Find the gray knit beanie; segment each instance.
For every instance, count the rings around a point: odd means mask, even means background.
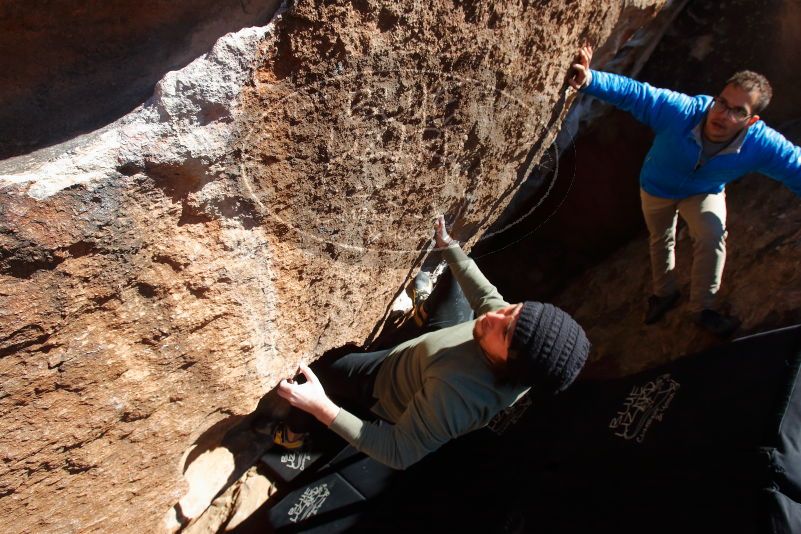
[[[534,386],[541,391],[554,394],[561,392],[571,384],[584,366],[590,349],[590,344],[582,327],[567,313],[551,304],[527,301],[523,305],[513,335],[507,365],[511,375],[521,384]]]

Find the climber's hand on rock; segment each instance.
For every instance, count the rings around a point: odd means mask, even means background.
[[[444,215],[439,215],[435,221],[435,244],[437,248],[444,248],[448,246],[453,243],[453,240],[448,233],[446,228],[446,224],[444,219]]]
[[[568,82],[574,89],[579,90],[583,87],[590,84],[592,78],[592,74],[590,68],[590,64],[592,59],[593,51],[592,46],[586,45],[579,49],[575,59],[568,72]]]
[[[306,377],[306,382],[300,384],[291,379],[285,379],[280,382],[278,388],[278,394],[293,406],[311,414],[327,426],[331,424],[339,411],[339,407],[328,398],[320,381],[309,367],[302,363],[297,370]]]

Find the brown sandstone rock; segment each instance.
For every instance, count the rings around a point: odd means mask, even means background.
[[[424,256],[433,215],[443,211],[454,224],[454,235],[470,244],[493,220],[525,174],[552,142],[569,99],[561,80],[578,42],[615,40],[651,17],[662,1],[598,2],[436,2],[392,5],[362,0],[346,4],[299,2],[266,28],[251,28],[222,38],[210,53],[159,81],[152,99],[115,123],[63,145],[1,163],[0,275],[0,513],[13,532],[134,532],[177,529],[199,515],[208,503],[251,466],[255,452],[242,453],[228,433],[300,359],[309,361],[332,348],[369,341],[407,277]]]

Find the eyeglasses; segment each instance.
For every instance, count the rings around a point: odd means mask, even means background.
[[[741,121],[746,119],[752,115],[743,107],[732,107],[727,104],[726,101],[719,97],[714,97],[711,109],[724,113],[731,119],[737,121]]]

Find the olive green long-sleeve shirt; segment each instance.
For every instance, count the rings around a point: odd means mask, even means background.
[[[452,439],[485,426],[498,412],[512,404],[529,389],[521,386],[498,385],[490,365],[472,334],[475,320],[422,335],[395,347],[383,362],[377,376],[372,396],[377,400],[371,411],[393,424],[378,424],[364,421],[342,408],[329,427],[356,448],[383,463],[397,469],[404,469]],[[451,246],[445,252],[445,257],[455,278],[477,316],[509,305],[458,246]]]

